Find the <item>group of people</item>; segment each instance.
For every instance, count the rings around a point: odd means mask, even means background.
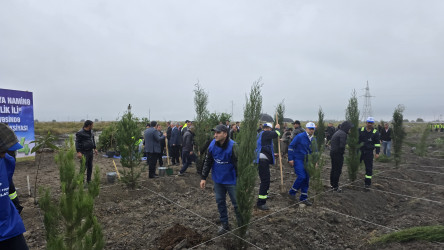
[[[214,139],[208,148],[200,183],[202,190],[206,185],[206,180],[211,169],[217,206],[219,211],[221,226],[217,234],[222,234],[230,230],[227,213],[226,196],[228,194],[234,209],[239,226],[240,220],[236,199],[237,161],[236,151],[232,149],[236,146],[236,142],[229,138],[229,131],[227,126],[219,125],[214,128]],[[293,130],[290,135],[291,141],[288,147],[288,162],[293,167],[297,177],[288,193],[290,200],[297,201],[297,195],[300,191],[299,202],[309,206],[313,204],[308,198],[308,193],[310,176],[304,166],[307,155],[312,153],[311,143],[316,140],[314,136],[316,125],[312,122],[308,122],[303,130],[299,121],[295,121]],[[266,204],[270,185],[270,165],[275,163],[273,140],[281,136],[279,123],[273,128],[272,123],[265,123],[258,130],[255,161],[257,165],[260,181],[259,192],[256,207],[261,210],[270,210]],[[380,132],[374,128],[374,117],[367,117],[366,126],[359,128],[359,141],[362,145],[360,149],[361,156],[360,160],[364,162],[365,168],[364,188],[367,192],[371,185],[373,170],[373,158],[379,158],[381,143],[390,138],[390,130],[387,123],[382,133],[389,137],[380,136]],[[330,183],[332,192],[342,192],[339,183],[343,165],[348,133],[353,126],[351,122],[345,121],[336,129],[330,123],[328,127],[333,127],[329,132],[331,149],[330,150],[331,164]],[[285,140],[285,134],[282,139]]]
[[[209,142],[201,174],[200,188],[204,189],[210,172],[213,180],[215,196],[221,223],[218,233],[222,234],[229,230],[228,215],[226,201],[227,193],[230,198],[239,224],[240,218],[236,198],[237,166],[236,143],[235,138],[240,129],[239,124],[220,124],[213,128],[214,138]],[[173,164],[180,164],[182,158],[182,166],[178,175],[183,175],[191,163],[195,160],[194,145],[194,127],[191,121],[186,121],[185,125],[168,122],[166,132],[162,132],[162,126],[153,120],[144,132],[143,142],[149,168],[149,178],[157,178],[156,170],[157,160],[163,166],[162,158],[164,149],[169,150]],[[14,133],[8,126],[1,124],[0,131],[2,135],[0,142],[0,183],[2,187],[0,198],[3,213],[0,219],[5,228],[0,233],[0,247],[8,246],[22,246],[18,249],[26,249],[26,243],[23,237],[24,226],[19,214],[20,209],[13,203],[14,195],[8,195],[13,186],[12,177],[16,161],[6,152],[18,150],[20,146]],[[294,121],[292,130],[286,130],[282,137],[282,141],[288,141],[288,162],[293,167],[297,177],[288,192],[289,199],[297,201],[297,195],[300,191],[299,202],[309,206],[313,204],[308,198],[309,181],[310,177],[305,168],[306,156],[312,153],[311,145],[315,139],[314,134],[317,126],[312,122],[308,122],[303,130],[299,121]],[[279,123],[274,126],[270,123],[264,123],[258,130],[254,163],[257,165],[260,181],[259,191],[256,207],[261,210],[269,210],[267,203],[270,185],[270,164],[275,164],[275,156],[273,140],[281,137]],[[386,123],[382,129],[378,130],[374,128],[374,119],[369,117],[365,126],[359,129],[359,143],[362,143],[361,152],[361,160],[365,165],[364,187],[368,190],[371,185],[373,170],[373,157],[379,158],[381,143],[384,147],[384,153],[390,156],[391,130]],[[339,179],[341,175],[348,133],[353,126],[349,121],[344,121],[336,130],[330,123],[327,129],[326,137],[330,147],[331,166],[330,181],[332,191],[340,193]],[[97,152],[92,130],[94,123],[88,119],[81,130],[76,133],[76,143],[77,157],[86,159],[87,183],[91,180],[93,154]]]
[[[167,128],[166,132],[162,132],[162,128],[160,124],[155,121],[152,121],[148,124],[143,137],[144,151],[146,155],[149,168],[149,178],[157,178],[156,169],[157,162],[159,161],[159,166],[163,167],[163,158],[165,154],[165,150],[168,150],[169,156],[171,156],[172,165],[180,165],[180,158],[182,161],[182,167],[178,175],[182,175],[196,158],[194,151],[194,141],[195,129],[191,121],[187,120],[183,126],[178,122],[177,123],[167,122]]]
[[[442,122],[441,124],[437,123],[431,123],[429,124],[430,130],[431,133],[433,131],[438,132],[444,132],[444,125]]]

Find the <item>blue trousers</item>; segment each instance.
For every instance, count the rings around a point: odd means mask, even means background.
[[[294,183],[292,187],[289,191],[290,196],[291,195],[296,195],[296,194],[299,189],[301,190],[300,201],[306,200],[308,197],[309,180],[309,176],[304,167],[304,160],[294,160],[294,169],[297,176],[297,178]]]
[[[236,198],[236,185],[214,183],[214,188],[216,201],[218,209],[220,215],[220,219],[221,223],[228,223],[228,216],[226,202],[226,194],[228,193],[229,196],[232,204],[234,208],[238,222],[240,221],[240,215],[239,215],[237,203]]]
[[[183,165],[180,171],[180,173],[182,173],[183,174],[195,159],[196,158],[195,154],[190,155],[190,152],[188,151],[183,151],[182,156],[182,161]]]
[[[389,157],[391,156],[391,141],[382,141],[382,148],[383,148],[382,150],[385,155]]]

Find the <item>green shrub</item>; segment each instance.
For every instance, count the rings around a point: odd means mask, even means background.
[[[428,127],[424,127],[422,133],[421,138],[419,142],[416,146],[416,154],[419,156],[425,156],[427,153],[427,146],[428,138],[430,134],[430,131]]]
[[[80,170],[76,173],[76,152],[72,135],[66,142],[65,147],[56,155],[56,161],[59,166],[61,187],[61,195],[57,205],[52,201],[53,197],[50,193],[49,188],[45,190],[44,194],[39,203],[40,207],[44,212],[44,222],[46,233],[47,249],[63,250],[64,249],[102,249],[104,245],[102,230],[94,213],[94,198],[98,197],[99,191],[100,177],[99,168],[95,167],[94,179],[89,183],[87,191],[85,191],[83,182],[85,169],[85,159],[83,159]]]
[[[393,114],[393,148],[395,165],[398,166],[400,165],[402,154],[402,147],[404,139],[406,135],[406,133],[403,127],[403,114],[404,108],[402,105],[398,105]]]
[[[257,177],[257,169],[253,164],[255,157],[256,141],[257,133],[256,131],[260,116],[262,105],[261,86],[258,81],[253,84],[249,95],[246,99],[246,104],[244,110],[244,118],[242,122],[242,128],[239,135],[240,142],[237,148],[238,164],[237,163],[238,172],[236,192],[238,207],[241,219],[239,233],[240,237],[244,238],[247,231],[247,226],[251,219],[252,215],[252,211],[255,199],[255,184]]]
[[[127,111],[122,117],[120,121],[117,124],[117,130],[116,137],[118,148],[120,152],[121,156],[120,162],[123,167],[123,170],[121,179],[130,189],[135,189],[137,181],[143,171],[143,167],[141,167],[141,160],[142,154],[139,150],[139,137],[141,136],[142,130],[138,120],[131,112],[132,111]]]
[[[99,139],[97,145],[97,149],[100,151],[105,152],[109,150],[114,151],[116,151],[117,144],[116,135],[117,131],[117,127],[115,123],[111,123],[109,126],[105,127],[99,137]]]
[[[348,136],[347,140],[348,152],[348,156],[346,156],[346,160],[348,171],[349,181],[355,181],[357,177],[357,173],[359,169],[360,161],[360,155],[359,132],[359,116],[358,101],[355,89],[352,93],[352,97],[350,98],[348,106],[346,110],[346,120],[350,121],[353,125]]]

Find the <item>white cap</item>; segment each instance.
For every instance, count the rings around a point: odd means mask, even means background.
[[[262,125],[264,126],[262,127],[268,127],[272,128],[272,124],[270,123],[266,123]]]
[[[312,129],[310,128],[315,129],[315,124],[313,122],[309,122],[306,124],[306,128]]]
[[[374,123],[375,122],[373,117],[368,117],[367,120],[368,123]]]

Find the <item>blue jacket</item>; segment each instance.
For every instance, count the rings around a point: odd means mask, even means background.
[[[273,139],[277,138],[280,136],[280,132],[277,128],[276,130],[268,131],[261,131],[257,136],[257,146],[255,151],[256,155],[256,159],[255,159],[254,163],[259,163],[260,153],[264,154],[268,159],[271,164],[275,164],[274,149],[273,143]]]
[[[169,144],[171,147],[174,143],[176,146],[181,144],[181,139],[180,141],[181,136],[181,133],[177,127],[173,127],[175,128],[172,128],[170,142],[169,140]]]
[[[307,133],[305,131],[304,133],[300,133],[295,136],[289,146],[288,151],[288,161],[299,160],[304,160],[306,155],[311,154],[311,147],[310,147],[312,142],[309,138]],[[314,141],[314,136],[313,139]]]
[[[6,154],[4,158],[0,158],[0,241],[3,241],[19,235],[25,232],[25,228],[22,220],[16,208],[11,200],[9,196],[9,182],[12,178],[13,173],[15,168],[15,161],[13,157]]]
[[[227,138],[227,141],[221,146],[217,145],[216,140],[214,140],[210,143],[202,172],[202,179],[205,180],[209,174],[209,170],[212,169],[212,178],[215,183],[222,184],[235,185],[237,176],[236,169],[237,159],[233,151],[233,147],[235,143],[233,140]]]
[[[144,134],[145,144],[145,149],[144,151],[148,153],[161,153],[161,147],[160,142],[161,140],[165,140],[165,136],[160,136],[158,131],[153,127],[145,130]]]

